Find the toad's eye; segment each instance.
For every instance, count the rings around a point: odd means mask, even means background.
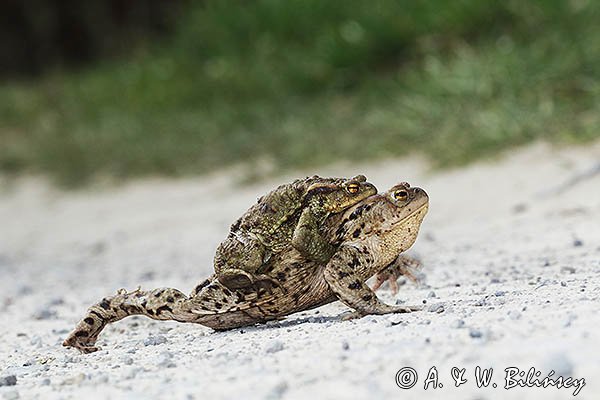
[[[355,194],[359,192],[359,188],[360,190],[359,184],[355,183],[350,183],[347,187],[347,191],[352,194]]]
[[[398,190],[394,192],[393,195],[396,200],[403,201],[407,200],[408,196],[408,195],[407,191],[403,190]]]

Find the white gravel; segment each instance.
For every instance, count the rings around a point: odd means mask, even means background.
[[[117,188],[99,188],[63,194],[32,178],[1,184],[0,196],[0,399],[155,399],[292,399],[317,398],[572,399],[575,388],[504,388],[505,367],[536,368],[544,379],[553,368],[556,374],[586,380],[576,399],[600,399],[600,173],[592,173],[600,164],[600,142],[586,147],[557,150],[541,144],[522,149],[499,160],[434,174],[419,160],[390,160],[374,164],[338,165],[251,186],[238,185],[231,172],[204,178],[169,181],[145,180]],[[419,287],[407,282],[394,299],[387,288],[378,293],[386,302],[426,303],[426,311],[405,315],[374,316],[343,322],[337,317],[347,308],[337,303],[274,323],[219,333],[198,325],[158,322],[140,317],[129,318],[109,327],[98,341],[103,350],[90,355],[80,355],[59,345],[89,305],[120,288],[174,286],[186,292],[211,271],[212,254],[230,225],[257,197],[282,181],[313,173],[326,175],[366,174],[382,191],[404,179],[427,190],[432,201],[419,238],[412,251],[424,261],[425,283]],[[412,366],[418,374],[418,383],[411,389],[400,389],[394,381],[397,370]],[[492,380],[498,387],[477,388],[474,375],[475,367],[495,369]],[[443,387],[424,389],[424,378],[434,365]],[[451,367],[465,368],[466,383],[455,388]]]

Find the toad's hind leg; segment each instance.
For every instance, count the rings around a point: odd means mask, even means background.
[[[129,293],[123,289],[119,290],[116,295],[107,297],[89,308],[85,317],[81,320],[63,343],[67,347],[74,347],[84,353],[89,353],[98,350],[95,344],[99,334],[107,325],[132,315],[143,315],[158,320],[174,320],[182,322],[194,322],[196,316],[189,311],[189,298],[178,290],[170,288],[163,288],[146,291],[138,289]]]

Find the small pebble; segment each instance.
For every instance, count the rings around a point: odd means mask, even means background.
[[[133,363],[133,358],[128,356],[125,356],[121,358],[122,363],[126,365],[132,365]]]
[[[65,364],[74,362],[75,360],[73,356],[68,355],[64,355],[62,358],[62,360]]]
[[[155,336],[150,336],[145,339],[144,340],[144,345],[147,346],[154,346],[166,343],[167,341],[166,337],[162,335],[157,335]]]
[[[569,313],[566,318],[565,322],[563,323],[563,327],[570,327],[573,321],[574,321],[577,319],[577,315],[573,313]]]
[[[89,249],[90,251],[93,255],[97,255],[101,254],[106,250],[107,246],[105,242],[100,241],[91,245]]]
[[[555,376],[559,376],[566,377],[571,376],[573,369],[573,365],[569,358],[564,354],[564,353],[561,352],[552,354],[546,358],[544,364],[545,368],[548,372],[551,370],[555,371]]]
[[[155,272],[153,271],[147,271],[141,274],[140,273],[139,280],[142,281],[147,281],[151,280],[155,278]]]
[[[271,389],[271,390],[266,397],[266,399],[271,400],[277,400],[282,398],[282,397],[288,389],[288,385],[286,381],[282,381],[278,383]]]
[[[60,297],[56,297],[56,298],[51,299],[49,303],[47,304],[50,306],[63,305],[64,303],[64,299]]]
[[[284,345],[282,341],[278,340],[274,340],[267,344],[265,348],[265,352],[268,353],[275,353],[280,351],[284,349]]]
[[[577,271],[576,270],[574,267],[570,266],[564,266],[562,267],[561,268],[561,272],[566,273],[573,274]]]
[[[564,281],[561,281],[560,283],[562,287],[566,287],[567,285],[568,284]]]
[[[33,318],[37,320],[44,320],[51,319],[56,317],[56,312],[47,308],[44,308],[37,311],[33,314]]]
[[[477,329],[471,329],[469,332],[470,337],[475,338],[481,338],[483,335],[481,331]]]
[[[172,361],[173,355],[173,354],[167,351],[161,353],[159,357],[159,362],[156,364],[160,367],[173,368],[177,365]]]
[[[17,384],[17,379],[15,375],[6,375],[8,376],[0,377],[0,386],[13,386]]]
[[[433,304],[428,307],[428,311],[431,312],[440,313],[444,312],[444,304],[442,303],[436,303],[438,304]]]
[[[509,318],[513,320],[517,320],[520,319],[522,314],[518,311],[512,310],[508,313]]]
[[[80,373],[73,376],[67,378],[61,382],[61,385],[76,385],[84,381],[86,377],[84,373]]]
[[[478,300],[473,304],[476,306],[481,307],[487,305],[487,298],[485,297],[483,298]]]
[[[516,214],[522,213],[526,211],[527,211],[528,207],[527,204],[523,203],[518,203],[514,205],[512,211]]]
[[[137,375],[137,369],[133,368],[132,368],[128,370],[123,374],[123,378],[128,380],[130,379],[134,379]]]
[[[349,350],[349,346],[350,347],[348,342],[347,341],[343,341],[342,344],[342,349],[345,350]]]
[[[461,319],[452,321],[451,328],[461,328],[465,326],[465,321]]]
[[[22,296],[29,295],[34,292],[31,286],[25,285],[21,285],[17,291],[18,295]]]
[[[426,232],[423,236],[425,240],[432,242],[434,242],[436,240],[434,235],[430,232]]]
[[[430,291],[427,296],[429,298],[435,298],[436,296],[435,292],[434,291]]]
[[[583,241],[579,239],[575,239],[573,242],[573,246],[575,247],[579,247],[583,245]]]

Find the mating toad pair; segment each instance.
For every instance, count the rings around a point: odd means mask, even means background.
[[[131,315],[144,315],[153,319],[198,323],[220,331],[282,318],[292,313],[317,307],[338,300],[355,310],[351,316],[412,312],[420,307],[383,304],[364,281],[379,273],[376,288],[389,277],[391,285],[412,261],[401,254],[415,242],[421,223],[428,209],[428,197],[425,191],[404,182],[379,195],[375,187],[361,175],[350,179],[310,177],[280,186],[263,197],[232,225],[228,236],[218,247],[214,262],[215,273],[195,287],[190,296],[171,288],[127,292],[123,289],[92,306],[63,344],[86,353],[96,351],[95,342],[105,326]]]

